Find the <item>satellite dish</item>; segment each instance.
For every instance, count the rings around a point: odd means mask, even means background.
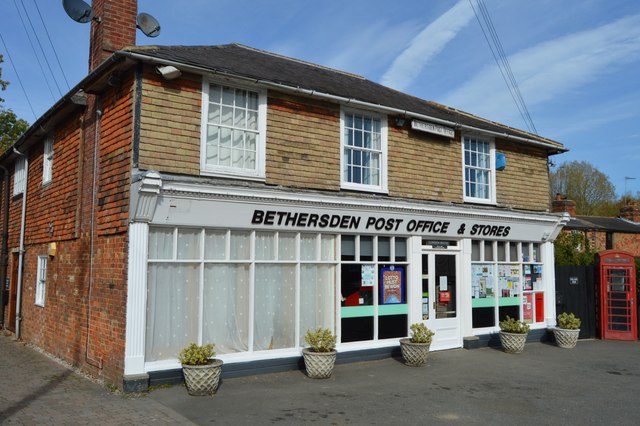
[[[64,9],[68,16],[77,22],[82,23],[87,23],[91,21],[94,17],[94,13],[92,7],[86,3],[82,0],[63,0],[63,5]]]
[[[136,20],[137,26],[146,36],[151,37],[157,37],[160,33],[160,25],[158,21],[154,17],[149,14],[145,13],[139,13]]]

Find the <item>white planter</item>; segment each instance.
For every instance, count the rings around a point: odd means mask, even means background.
[[[525,343],[528,335],[528,333],[512,333],[500,331],[500,338],[503,349],[507,353],[515,354],[520,353],[524,350]]]
[[[223,361],[218,359],[212,359],[208,365],[182,365],[186,388],[189,394],[195,396],[213,395],[217,390],[219,383]]]
[[[578,340],[580,329],[568,329],[554,328],[553,330],[556,342],[559,347],[568,349],[576,346]]]
[[[308,377],[318,379],[328,378],[331,376],[337,355],[337,351],[334,350],[329,352],[315,352],[308,348],[304,348],[302,349],[305,367]]]
[[[418,367],[423,366],[426,362],[428,355],[430,347],[430,343],[417,343],[411,342],[411,338],[404,338],[399,340],[400,342],[402,355],[406,365]]]

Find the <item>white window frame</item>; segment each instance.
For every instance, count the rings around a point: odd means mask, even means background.
[[[36,282],[35,303],[38,306],[43,307],[45,306],[46,284],[47,266],[47,262],[48,256],[44,255],[40,255],[37,259],[37,278]]]
[[[266,130],[267,108],[267,94],[266,90],[247,85],[232,83],[215,79],[203,78],[202,89],[201,132],[200,171],[201,175],[231,177],[235,177],[256,180],[264,180],[266,173]],[[215,84],[232,88],[245,90],[254,92],[258,94],[258,135],[256,143],[256,168],[252,170],[221,166],[206,165],[206,151],[209,99],[209,92],[210,84]]]
[[[495,143],[494,139],[480,135],[470,134],[464,134],[461,139],[462,167],[462,186],[464,201],[469,202],[485,204],[496,204],[496,178],[495,155]],[[483,142],[489,144],[489,162],[490,166],[487,170],[489,171],[489,191],[490,193],[488,198],[484,198],[469,196],[466,189],[466,173],[467,165],[465,161],[465,139],[472,139],[478,142]]]
[[[44,142],[43,153],[43,176],[42,180],[44,185],[45,185],[51,182],[52,178],[53,157],[54,153],[54,139],[51,135],[46,138]]]
[[[388,119],[386,115],[370,111],[347,108],[341,108],[340,121],[340,172],[341,188],[346,189],[382,193],[388,193],[388,184],[387,180],[388,172]],[[381,156],[380,163],[380,185],[375,185],[347,182],[344,175],[346,165],[345,146],[345,113],[349,113],[364,114],[380,120],[381,147],[380,152]]]
[[[26,160],[24,156],[19,156],[15,161],[14,169],[13,196],[15,196],[24,193],[26,185]]]

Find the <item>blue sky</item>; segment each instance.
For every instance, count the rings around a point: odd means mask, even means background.
[[[468,0],[407,0],[400,2],[369,0],[326,0],[319,2],[292,0],[245,1],[241,0],[139,0],[139,11],[153,14],[161,22],[162,34],[151,40],[138,31],[138,45],[211,45],[235,42],[355,73],[421,98],[434,101],[522,129],[527,128],[500,74]],[[628,193],[636,194],[640,189],[640,10],[640,0],[484,0],[539,135],[562,142],[571,152],[551,158],[556,164],[574,160],[587,161],[608,175],[620,195],[625,190],[625,176],[637,178],[626,183]],[[58,0],[1,0],[0,5],[0,31],[37,117],[87,74],[89,26],[70,21]],[[5,56],[2,77],[12,83],[1,95],[6,101],[4,105],[32,123],[35,119],[1,42],[0,50]],[[35,28],[48,60],[48,66],[30,26]],[[47,32],[56,50],[64,76],[53,53]],[[35,48],[35,54],[21,20],[21,15]],[[29,11],[31,24],[23,11]],[[46,31],[40,19],[40,14],[46,23]]]

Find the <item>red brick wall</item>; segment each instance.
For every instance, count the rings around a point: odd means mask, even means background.
[[[91,97],[87,109],[70,115],[67,121],[57,125],[54,142],[53,179],[50,184],[42,186],[43,138],[29,152],[29,171],[22,298],[21,338],[108,382],[121,387],[124,363],[127,279],[129,190],[131,170],[133,79],[127,79],[121,86],[107,90],[96,102]],[[35,296],[38,255],[47,255],[50,242],[57,244],[57,255],[48,257],[45,307],[35,306]],[[11,198],[10,207],[9,252],[18,252],[22,197]],[[99,130],[99,161],[94,192],[95,109],[102,108]],[[11,277],[18,258],[11,254],[7,277]]]

